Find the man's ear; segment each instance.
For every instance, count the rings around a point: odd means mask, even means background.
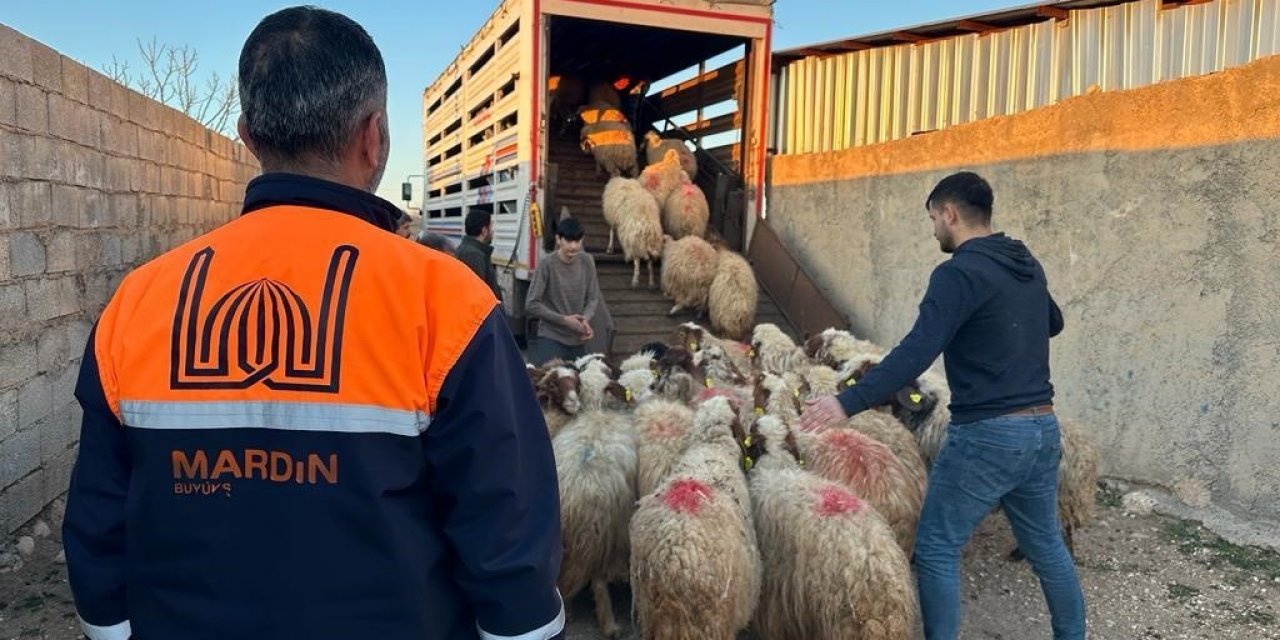
[[[361,129],[360,141],[361,145],[360,153],[361,159],[370,168],[375,168],[379,166],[381,160],[380,156],[383,143],[383,138],[385,111],[377,110],[368,117]]]
[[[242,112],[237,121],[237,131],[242,143],[248,148],[251,153],[261,161],[261,159],[258,155],[256,141],[250,136],[245,115]]]

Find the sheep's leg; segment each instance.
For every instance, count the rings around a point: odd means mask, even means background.
[[[591,587],[595,604],[597,621],[603,635],[608,638],[617,638],[620,634],[620,628],[615,619],[610,595],[606,580],[597,578],[592,580]]]
[[[633,289],[638,287],[639,282],[639,278],[640,260],[636,258],[633,262],[633,277],[631,282],[631,286]]]
[[[656,288],[654,273],[653,259],[651,258],[647,260],[647,262],[649,287],[651,290]]]
[[[668,314],[672,316],[679,312],[679,311],[683,309],[683,305],[677,302],[671,309]]]
[[[609,231],[609,235],[608,244],[606,250],[606,254],[613,254],[614,250],[615,232],[614,228],[611,226]]]

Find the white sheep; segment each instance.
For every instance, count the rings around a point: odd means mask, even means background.
[[[750,346],[744,343],[718,337],[710,331],[694,322],[686,322],[678,327],[673,338],[675,344],[687,349],[693,353],[712,345],[719,345],[732,361],[736,369],[745,374],[754,370],[750,354]]]
[[[697,179],[698,167],[696,157],[680,139],[663,139],[656,131],[651,130],[645,135],[646,145],[646,156],[648,164],[653,164],[661,161],[668,150],[674,150],[677,154],[682,169],[691,181]]]
[[[583,410],[552,439],[559,483],[563,557],[558,585],[561,594],[567,601],[590,584],[595,602],[597,619],[603,633],[610,638],[620,633],[607,587],[609,580],[627,579],[629,558],[628,529],[636,498],[636,452],[631,423],[627,415],[615,409],[625,404],[618,387],[602,370],[593,368],[581,373]]]
[[[704,404],[696,414],[692,441],[671,474],[653,493],[642,498],[631,522],[631,579],[635,614],[641,639],[729,639],[748,627],[760,596],[761,564],[751,517],[750,498],[743,473],[741,424],[727,400],[717,399]]]
[[[781,376],[790,371],[794,371],[808,365],[808,360],[803,349],[797,346],[790,336],[772,323],[761,323],[752,330],[751,344],[754,366],[766,372]]]
[[[708,299],[708,311],[712,328],[722,335],[734,340],[747,339],[755,320],[758,304],[758,286],[752,266],[740,255],[725,248],[718,248],[717,253],[718,257],[715,275],[710,287]]]
[[[874,508],[842,484],[821,478],[799,468],[797,448],[787,426],[776,416],[764,416],[755,423],[748,452],[753,457],[749,483],[753,504],[753,514],[764,567],[763,589],[754,625],[762,637],[876,640],[910,640],[918,630],[919,610],[910,566],[891,529]]]
[[[867,356],[883,357],[888,352],[875,343],[857,338],[847,331],[829,328],[805,341],[805,354],[816,363],[840,370],[848,361]]]
[[[668,314],[673,315],[683,309],[705,310],[711,286],[716,276],[718,256],[714,248],[702,238],[689,236],[678,240],[663,236],[661,280],[663,294],[674,300],[674,304]]]
[[[689,435],[693,428],[694,416],[693,410],[684,403],[654,397],[638,405],[634,414],[634,425],[636,440],[637,470],[637,494],[643,497],[653,492],[670,473],[688,444]]]
[[[688,178],[680,167],[678,155],[675,151],[668,150],[660,162],[650,164],[640,173],[639,180],[661,207],[675,189],[688,182]]]
[[[634,264],[632,283],[633,288],[638,286],[640,261],[647,262],[650,288],[654,286],[653,261],[662,256],[663,236],[656,202],[637,180],[621,177],[613,177],[608,182],[603,193],[602,204],[603,216],[610,227],[610,235],[607,252],[612,253],[615,234],[622,248],[625,260]]]
[[[664,232],[677,239],[691,236],[700,238],[706,235],[710,214],[709,204],[702,190],[696,185],[689,183],[677,185],[662,205],[661,218]]]

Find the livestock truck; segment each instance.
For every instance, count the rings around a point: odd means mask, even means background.
[[[491,212],[494,224],[494,253],[510,321],[518,337],[524,333],[524,298],[533,269],[553,247],[552,228],[563,209],[582,219],[588,231],[587,250],[600,251],[608,231],[599,215],[599,196],[606,178],[583,170],[590,159],[578,144],[580,126],[562,91],[570,80],[587,85],[609,84],[617,90],[639,146],[650,129],[683,140],[699,156],[698,182],[712,203],[712,227],[740,250],[762,205],[768,110],[772,0],[504,0],[437,78],[423,91],[423,190],[420,233],[439,233],[457,242],[463,235],[463,220],[471,209]]]

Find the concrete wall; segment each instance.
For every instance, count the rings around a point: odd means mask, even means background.
[[[1051,289],[1066,313],[1066,332],[1053,342],[1053,371],[1061,414],[1081,420],[1101,445],[1104,473],[1165,486],[1193,505],[1220,508],[1256,522],[1280,518],[1280,231],[1280,58],[1270,58],[1236,70],[1129,91],[1085,96],[1024,114],[979,122],[891,143],[828,154],[774,158],[768,220],[858,332],[885,345],[895,344],[910,328],[931,269],[942,260],[923,203],[938,179],[958,169],[976,170],[990,180],[996,193],[996,227],[1026,241],[1045,266]]]
[[[121,278],[132,268],[171,247],[228,220],[238,213],[245,183],[258,169],[244,147],[207,130],[183,114],[150,100],[0,24],[0,533],[10,533],[67,488],[78,440],[80,412],[72,394],[89,329]]]

